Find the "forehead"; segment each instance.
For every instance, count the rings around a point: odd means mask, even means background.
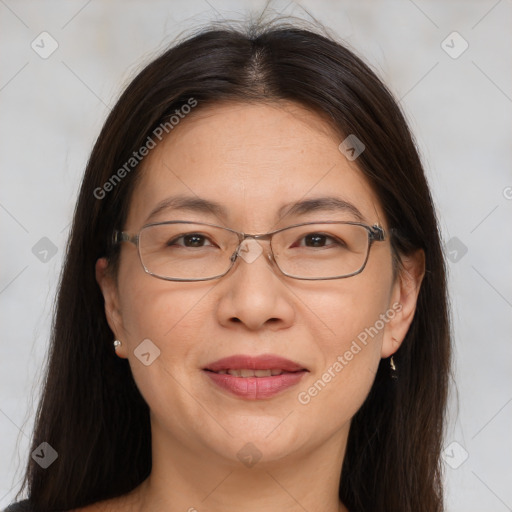
[[[384,226],[384,215],[374,192],[354,161],[348,161],[338,148],[343,137],[337,133],[325,118],[295,103],[282,102],[271,104],[226,103],[200,108],[182,119],[169,134],[144,160],[141,167],[142,175],[133,195],[126,227],[133,229],[143,227],[153,211],[152,221],[196,218],[214,220],[230,227],[258,232],[272,228],[282,219],[286,225],[298,219],[290,216],[290,205],[296,202],[332,197],[331,206],[339,201],[354,206],[361,214],[362,218],[347,217],[350,209],[330,209],[348,220],[365,220],[369,223],[379,222]],[[187,201],[168,201],[175,196],[191,199],[187,203],[216,203],[220,208],[191,208],[175,208],[179,202],[183,206]],[[301,210],[295,208],[294,215]],[[289,217],[284,221],[283,214]]]

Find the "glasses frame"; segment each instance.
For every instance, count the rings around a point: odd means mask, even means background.
[[[382,227],[377,224],[370,226],[364,223],[348,221],[316,221],[296,224],[282,228],[263,234],[249,234],[241,232],[222,226],[203,222],[185,221],[165,221],[163,222],[151,223],[143,226],[137,234],[131,234],[125,231],[117,230],[113,231],[112,241],[115,246],[123,242],[130,242],[136,246],[140,261],[143,268],[146,273],[156,278],[168,281],[190,282],[201,281],[207,281],[221,278],[230,272],[239,256],[241,245],[246,239],[250,238],[256,240],[269,240],[270,252],[268,256],[270,261],[273,261],[281,274],[294,279],[305,280],[327,280],[349,278],[362,272],[366,266],[369,256],[371,247],[374,242],[386,241],[387,236]],[[219,228],[233,233],[237,235],[239,240],[238,246],[232,256],[230,257],[231,263],[228,269],[223,273],[212,277],[204,278],[194,278],[190,279],[165,277],[153,273],[147,269],[143,262],[139,245],[140,235],[143,230],[149,227],[157,225],[165,225],[168,224],[190,224],[201,225]],[[276,234],[289,229],[314,224],[342,224],[360,226],[366,229],[368,233],[368,243],[365,260],[361,268],[355,272],[345,275],[330,277],[311,278],[307,277],[298,277],[284,272],[280,267],[275,257],[272,245],[272,237]]]

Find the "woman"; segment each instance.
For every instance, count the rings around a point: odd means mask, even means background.
[[[29,498],[11,509],[44,511],[201,510],[416,511],[443,511],[440,459],[450,353],[444,260],[432,200],[414,142],[398,106],[375,74],[342,44],[308,30],[273,24],[242,32],[231,28],[206,30],[167,50],[134,79],[109,115],[91,155],[80,192],[59,291],[46,384],[39,408],[25,482]]]

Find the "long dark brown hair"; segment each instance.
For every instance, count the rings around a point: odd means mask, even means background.
[[[194,97],[198,108],[222,101],[252,102],[290,100],[301,104],[328,118],[342,135],[356,134],[366,147],[356,162],[378,196],[393,234],[390,245],[396,258],[420,248],[426,253],[426,271],[412,325],[394,358],[399,379],[391,379],[388,361],[381,361],[371,392],[352,420],[339,490],[340,499],[353,512],[439,512],[444,509],[440,458],[450,359],[450,337],[444,261],[433,203],[418,152],[401,110],[385,86],[364,62],[342,44],[315,31],[279,22],[242,29],[233,27],[204,29],[170,48],[141,71],[125,90],[107,119],[90,156],[77,203],[58,294],[43,393],[38,407],[31,451],[46,441],[58,452],[58,459],[46,470],[29,458],[20,497],[26,489],[31,503],[41,512],[70,509],[127,493],[143,481],[151,471],[151,441],[149,411],[134,382],[127,360],[116,357],[112,348],[113,335],[105,318],[103,297],[95,278],[95,261],[106,255],[115,269],[119,251],[112,244],[112,231],[123,227],[138,174],[137,165],[101,198],[95,192],[142,147],[155,128]]]

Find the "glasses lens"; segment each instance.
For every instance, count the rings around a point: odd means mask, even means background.
[[[292,277],[316,279],[314,278],[322,278],[345,277],[359,272],[364,266],[368,255],[369,243],[368,231],[361,225],[318,223],[290,228],[275,234],[272,243],[273,252],[277,263],[282,271]]]
[[[225,273],[229,268],[231,263],[230,258],[238,244],[238,238],[236,234],[218,227],[192,223],[169,223],[147,226],[141,231],[139,241],[139,248],[141,260],[146,271],[158,277],[180,279],[202,279],[211,278]]]

